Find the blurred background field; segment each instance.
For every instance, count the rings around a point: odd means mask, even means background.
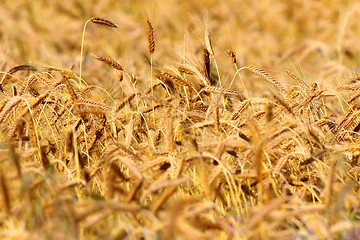
[[[143,70],[144,56],[147,51],[145,13],[149,16],[156,30],[157,49],[153,59],[165,62],[174,61],[181,62],[186,48],[186,57],[198,61],[204,39],[205,28],[210,32],[217,61],[223,71],[232,70],[225,53],[229,48],[236,52],[240,66],[250,65],[267,66],[276,72],[280,72],[285,68],[291,68],[302,74],[310,81],[317,76],[329,80],[341,74],[357,71],[359,63],[359,47],[357,43],[360,32],[357,22],[359,8],[356,1],[333,0],[327,1],[246,1],[179,1],[171,0],[162,2],[156,1],[117,1],[105,0],[96,2],[70,1],[64,3],[60,1],[22,1],[2,1],[1,10],[1,63],[9,66],[27,63],[51,65],[78,69],[80,53],[82,27],[90,17],[98,16],[110,19],[120,27],[114,30],[89,26],[86,35],[85,49],[88,57],[92,54],[105,54],[114,58],[141,76],[146,76]],[[105,70],[101,70],[97,62],[86,73],[97,79],[96,72],[103,76]],[[93,60],[87,58],[87,63]]]

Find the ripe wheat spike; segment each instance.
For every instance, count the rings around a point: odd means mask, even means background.
[[[260,76],[268,82],[280,93],[284,96],[286,96],[286,91],[277,80],[272,77],[272,76],[262,69],[261,68],[250,65],[250,66],[245,67],[254,73]]]
[[[203,51],[203,57],[204,69],[204,73],[207,79],[211,82],[210,77],[210,70],[211,66],[210,59],[210,54],[208,50],[208,49],[205,48]]]
[[[243,100],[245,99],[240,92],[237,91],[224,88],[215,86],[206,86],[202,88],[202,91],[208,92],[219,93],[225,95],[235,96],[238,97]]]
[[[110,109],[112,108],[106,105],[90,99],[79,98],[75,103],[76,105],[81,106],[92,108],[97,108],[103,110],[108,111],[112,110]]]
[[[117,25],[114,23],[106,19],[98,17],[93,17],[92,19],[91,17],[91,22],[95,24],[97,24],[103,26],[115,28],[117,28]]]
[[[147,31],[148,47],[150,55],[152,55],[155,51],[155,35],[153,26],[150,20],[148,18],[146,19],[147,23]]]
[[[116,70],[123,71],[123,67],[118,62],[111,58],[107,57],[100,56],[96,56],[95,58],[100,61],[105,63],[116,69]]]
[[[35,71],[38,69],[35,66],[27,64],[21,64],[23,65],[18,65],[13,67],[9,69],[7,73],[6,72],[0,84],[1,86],[7,82],[11,77],[11,75],[19,71],[23,71],[26,70],[31,71]]]
[[[165,71],[161,72],[161,75],[166,76],[164,77],[168,78],[175,83],[181,85],[186,86],[190,88],[192,87],[192,84],[188,81],[183,78],[179,75],[177,75],[177,74],[170,71]]]

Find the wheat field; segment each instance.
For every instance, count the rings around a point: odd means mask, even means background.
[[[276,0],[253,1],[249,0],[150,1],[138,0],[66,1],[51,1],[3,0],[0,6],[0,239],[212,239],[360,239],[360,44],[360,5],[357,1],[333,0],[324,1]]]

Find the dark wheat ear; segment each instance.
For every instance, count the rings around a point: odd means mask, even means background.
[[[115,60],[111,58],[107,57],[99,56],[95,56],[96,59],[109,65],[117,70],[122,71],[123,69],[121,65]]]
[[[38,69],[35,66],[27,64],[21,64],[23,65],[18,65],[11,68],[10,68],[6,74],[7,77],[11,77],[9,76],[7,75],[10,75],[16,72],[26,70],[32,71],[36,71]]]
[[[203,56],[204,70],[203,70],[206,77],[209,81],[210,82],[211,82],[210,75],[211,64],[210,59],[210,54],[207,48],[204,48],[203,52]]]
[[[0,89],[3,90],[3,87],[6,82],[11,78],[12,74],[13,74],[19,71],[23,71],[26,70],[31,71],[35,71],[38,69],[35,66],[26,64],[21,64],[23,65],[18,65],[13,67],[9,69],[7,73],[6,72],[0,83]]]
[[[151,22],[148,18],[146,18],[147,20],[147,30],[148,46],[150,55],[152,55],[155,51],[155,39],[154,30],[153,26]]]
[[[168,71],[161,71],[161,73],[160,74],[166,78],[167,78],[174,82],[180,85],[186,86],[190,88],[192,88],[192,84],[190,82],[183,78],[181,76],[170,70]]]
[[[91,22],[92,22],[99,25],[110,27],[117,28],[117,25],[114,23],[106,19],[98,17],[93,17],[92,19],[91,17]]]

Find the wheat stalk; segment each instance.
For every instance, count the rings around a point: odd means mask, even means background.
[[[98,25],[114,28],[117,28],[117,25],[110,21],[106,19],[98,17],[93,17],[89,19],[88,19],[84,25],[82,33],[81,47],[80,54],[80,61],[79,72],[80,70],[79,77],[79,83],[81,83],[82,79],[83,58],[84,46],[85,36],[86,28],[88,23],[91,22]]]
[[[174,138],[173,123],[174,119],[173,117],[172,108],[169,106],[168,105],[166,112],[166,146],[167,150],[169,153],[173,153],[175,147],[174,146]]]
[[[7,182],[6,177],[2,171],[0,173],[0,184],[1,192],[3,197],[3,201],[5,206],[3,206],[6,210],[7,214],[10,214],[11,212],[11,200],[9,191]]]

